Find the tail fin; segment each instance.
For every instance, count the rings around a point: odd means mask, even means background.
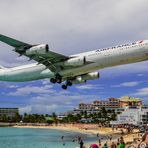
[[[0,35],[0,41],[1,41],[13,47],[17,48],[26,46],[30,46],[30,44],[25,43],[12,38],[5,36],[1,34]]]

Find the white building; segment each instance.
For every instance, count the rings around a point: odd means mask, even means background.
[[[11,119],[17,114],[19,114],[19,109],[17,108],[0,108],[0,117],[5,116],[10,118]]]
[[[67,115],[61,114],[57,116],[58,121],[59,120],[61,120],[66,117],[67,117]]]
[[[117,121],[112,121],[109,123],[113,125],[124,124],[131,124],[136,126],[141,125],[147,125],[148,123],[148,108],[140,108],[142,107],[138,108],[130,108],[126,107],[122,113],[117,116]]]

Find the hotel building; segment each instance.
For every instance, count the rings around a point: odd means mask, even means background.
[[[131,124],[136,126],[141,125],[148,125],[148,107],[142,106],[140,107],[135,108],[127,107],[126,107],[122,113],[118,115],[117,116],[117,120],[115,121],[111,121],[110,124],[113,125],[127,124]]]
[[[0,108],[0,118],[2,116],[6,116],[10,118],[10,119],[16,115],[18,112],[19,114],[19,109],[17,108]]]
[[[135,107],[142,106],[142,101],[138,98],[132,98],[128,96],[124,96],[120,98],[120,108],[125,108],[127,106],[131,107]]]
[[[114,110],[116,113],[120,113],[125,110],[123,109],[128,106],[129,107],[133,107],[131,108],[138,107],[142,106],[142,101],[138,98],[131,98],[127,96],[124,96],[120,98],[109,98],[106,100],[98,100],[94,101],[91,103],[90,104],[82,103],[79,104],[78,107],[73,110],[73,114],[77,114],[81,112],[88,112],[86,113],[91,114],[95,113],[100,112],[100,111],[103,107],[107,110],[112,110],[110,111]]]

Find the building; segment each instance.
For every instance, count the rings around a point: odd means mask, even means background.
[[[96,101],[93,102],[93,105],[95,109],[99,109],[103,107],[105,107],[107,109],[115,109],[120,107],[120,100],[115,98],[108,98],[108,100]]]
[[[83,112],[87,112],[89,114],[97,113],[100,112],[103,107],[107,110],[111,110],[112,112],[112,110],[116,112],[117,113],[119,113],[124,109],[120,108],[120,100],[116,98],[109,98],[106,100],[98,100],[94,101],[91,103],[90,104],[82,103],[79,104],[78,107],[73,110],[73,114],[77,114]]]
[[[123,108],[127,106],[132,107],[138,107],[142,106],[142,102],[140,98],[132,98],[128,96],[124,96],[120,98],[119,97],[120,103],[120,108]]]
[[[59,114],[57,117],[58,120],[62,120],[62,119],[67,117],[67,115],[65,114]]]
[[[103,107],[107,110],[115,111],[115,113],[120,113],[125,110],[123,109],[128,106],[129,107],[133,107],[131,108],[138,107],[142,106],[142,101],[138,98],[133,98],[126,96],[123,97],[119,98],[120,99],[116,98],[109,98],[106,100],[99,100],[93,101],[93,102],[88,104],[86,103],[80,103],[77,108],[74,108],[73,113],[73,114],[77,114],[83,112],[88,112],[86,113],[90,114],[101,112],[100,111]]]
[[[0,118],[2,116],[6,116],[10,118],[10,119],[15,116],[15,115],[19,113],[19,109],[17,108],[0,108]]]
[[[142,106],[142,112],[140,116],[140,124],[143,125],[148,125],[148,106]]]
[[[134,108],[130,107],[125,107],[124,111],[120,114],[117,116],[117,120],[115,121],[111,121],[110,124],[114,125],[127,124],[131,124],[136,126],[143,125],[147,125],[148,123],[148,106],[147,108],[145,107],[139,107],[135,108],[134,106]]]

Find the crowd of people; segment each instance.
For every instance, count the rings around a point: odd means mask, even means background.
[[[118,139],[116,140],[118,141],[112,141],[112,136],[109,136],[108,140],[104,143],[100,141],[102,140],[100,139],[98,139],[98,144],[94,144],[96,143],[90,145],[89,148],[125,148],[125,144],[124,140],[122,136]],[[83,142],[80,143],[80,148],[87,148],[85,147]]]
[[[109,136],[108,140],[106,142],[102,143],[100,139],[98,140],[98,144],[95,143],[90,145],[88,148],[148,148],[148,132],[146,132],[142,137],[142,139],[141,140],[136,142],[137,141],[133,141],[133,143],[127,144],[125,142],[123,137],[122,136],[117,139],[116,141],[114,140],[112,140],[112,136]],[[83,139],[80,139],[79,144],[80,144],[80,148],[86,148],[83,141],[81,140]]]
[[[138,133],[137,132],[137,137],[135,134],[131,139],[132,134],[127,136],[129,137],[128,138],[130,138],[130,140],[128,140],[124,133],[123,135],[121,131],[121,133],[119,137],[119,138],[115,136],[109,135],[105,137],[101,137],[103,136],[101,134],[100,136],[98,132],[96,136],[97,140],[97,142],[95,143],[93,143],[86,147],[86,143],[84,142],[82,137],[78,136],[79,137],[74,138],[73,142],[77,142],[79,146],[79,147],[76,148],[148,148],[148,132],[147,128],[143,128],[143,130],[140,129]],[[61,137],[61,138],[63,142],[63,145],[65,145],[64,138],[64,136]],[[128,132],[126,133],[128,134]],[[133,139],[133,142],[132,140]]]

